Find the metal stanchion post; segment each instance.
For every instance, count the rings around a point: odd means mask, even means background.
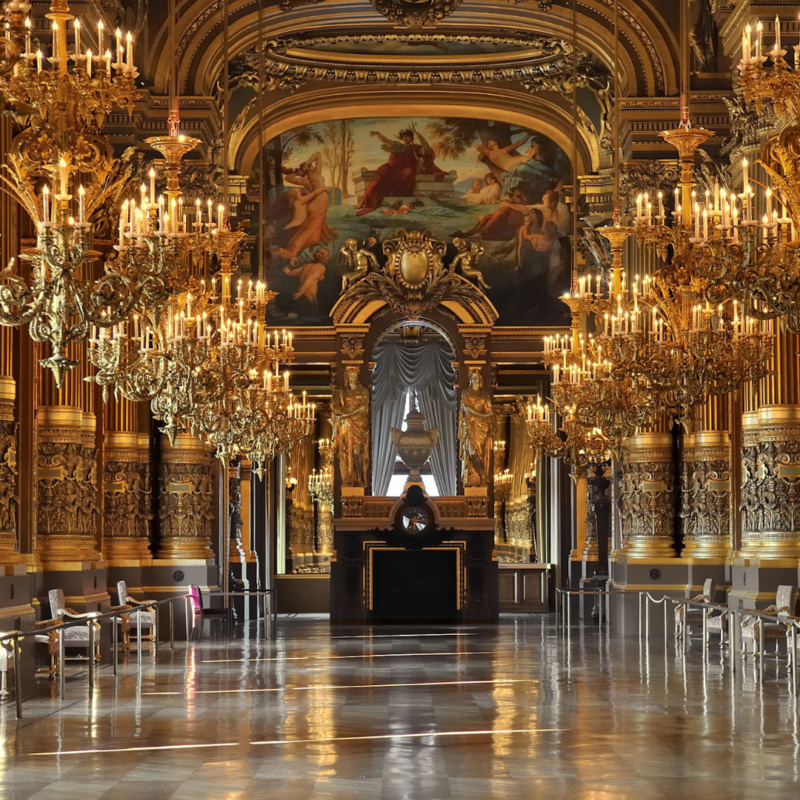
[[[185,596],[184,600],[185,614],[185,628],[186,642],[188,643],[190,639],[190,605],[189,598]]]
[[[174,602],[171,598],[168,602],[169,606],[169,616],[170,638],[170,649],[174,651]]]
[[[598,598],[598,604],[599,624],[600,632],[602,632],[603,620],[603,607],[604,599],[601,594]]]
[[[118,670],[118,617],[115,615],[112,619],[112,650],[113,658],[112,656],[113,673],[116,677]]]
[[[137,614],[137,663],[140,669],[142,664],[142,632],[141,611],[141,607]]]
[[[559,628],[560,617],[559,610],[560,596],[559,591],[557,588],[555,591],[555,620],[556,632],[558,632]]]
[[[639,641],[642,637],[642,592],[639,592],[637,596],[638,616],[638,629]]]
[[[12,640],[13,652],[13,659],[15,694],[16,718],[21,720],[22,716],[22,693],[21,689],[20,652],[20,639],[17,637]]]
[[[276,641],[277,637],[277,595],[274,589],[270,595],[271,601],[272,623],[271,632],[271,639]]]
[[[63,627],[59,632],[59,696],[62,701],[65,699],[65,655],[66,651],[65,646],[65,639]]]
[[[565,593],[567,614],[567,634],[569,635],[571,631],[571,608],[570,597],[569,593]]]
[[[649,593],[645,593],[645,638],[649,643],[650,633],[650,598]]]
[[[91,620],[88,624],[89,630],[89,688],[90,694],[92,693],[94,684],[95,664],[95,628],[93,623]]]
[[[764,643],[763,638],[763,619],[759,617],[757,622],[758,630],[758,646],[753,650],[757,653],[759,664],[759,679],[763,685],[764,671],[764,651],[763,647]]]
[[[667,647],[668,637],[668,613],[667,600],[663,598],[662,602],[664,610],[664,640],[665,648]]]
[[[705,607],[702,610],[702,628],[703,646],[702,648],[704,663],[707,658],[708,630],[707,619],[708,621],[708,613]]]

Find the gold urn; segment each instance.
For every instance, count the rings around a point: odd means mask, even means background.
[[[416,394],[412,393],[410,408],[405,420],[406,430],[391,428],[392,438],[397,451],[405,465],[409,468],[410,473],[405,486],[406,490],[414,484],[424,488],[419,470],[427,463],[433,449],[438,442],[439,430],[424,430],[425,418],[418,408]]]

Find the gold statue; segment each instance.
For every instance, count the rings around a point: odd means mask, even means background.
[[[467,242],[460,238],[453,238],[453,244],[458,252],[452,261],[451,268],[468,280],[477,284],[481,289],[485,291],[490,289],[477,265],[478,261],[486,249],[477,241]]]
[[[369,391],[360,384],[358,367],[347,367],[345,379],[345,388],[335,393],[333,400],[333,436],[338,457],[342,485],[348,487],[367,487],[370,463]]]
[[[469,376],[469,388],[462,394],[458,431],[462,469],[462,481],[465,488],[486,486],[489,473],[493,416],[492,400],[489,395],[483,388],[483,382],[479,368],[471,366]]]
[[[364,242],[363,246],[359,249],[357,240],[352,238],[347,239],[340,252],[344,258],[347,270],[342,276],[342,293],[366,276],[371,270],[378,270],[379,266],[376,258],[369,248],[374,247],[376,240],[371,237]]]

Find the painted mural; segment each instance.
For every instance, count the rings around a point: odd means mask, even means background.
[[[269,308],[273,321],[285,324],[325,325],[342,289],[342,276],[348,269],[344,242],[353,238],[379,255],[381,242],[394,236],[397,229],[426,230],[452,248],[454,239],[478,242],[485,252],[478,264],[482,276],[481,287],[497,308],[501,325],[550,325],[568,322],[568,310],[557,298],[569,288],[569,212],[561,197],[561,186],[571,180],[567,155],[547,136],[509,123],[461,118],[382,118],[331,121],[294,128],[276,137],[267,146],[265,233],[270,249],[269,285],[280,294]]]

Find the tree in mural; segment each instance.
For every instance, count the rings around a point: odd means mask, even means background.
[[[427,128],[431,133],[439,158],[456,160],[478,143],[486,144],[494,139],[500,147],[506,147],[526,134],[530,135],[530,131],[524,127],[509,123],[467,118],[443,118],[442,120],[427,124]]]
[[[356,150],[355,143],[355,138],[352,128],[352,120],[329,121],[323,126],[325,143],[322,151],[327,165],[330,171],[330,186],[341,191],[341,199],[345,199],[349,196],[348,185],[351,162]]]
[[[318,133],[313,125],[303,125],[276,136],[270,141],[266,148],[267,167],[273,178],[272,185],[267,185],[268,192],[272,189],[281,189],[284,185],[284,167],[287,161],[292,157],[295,147],[303,147],[313,142],[320,145],[326,144],[324,138]]]

